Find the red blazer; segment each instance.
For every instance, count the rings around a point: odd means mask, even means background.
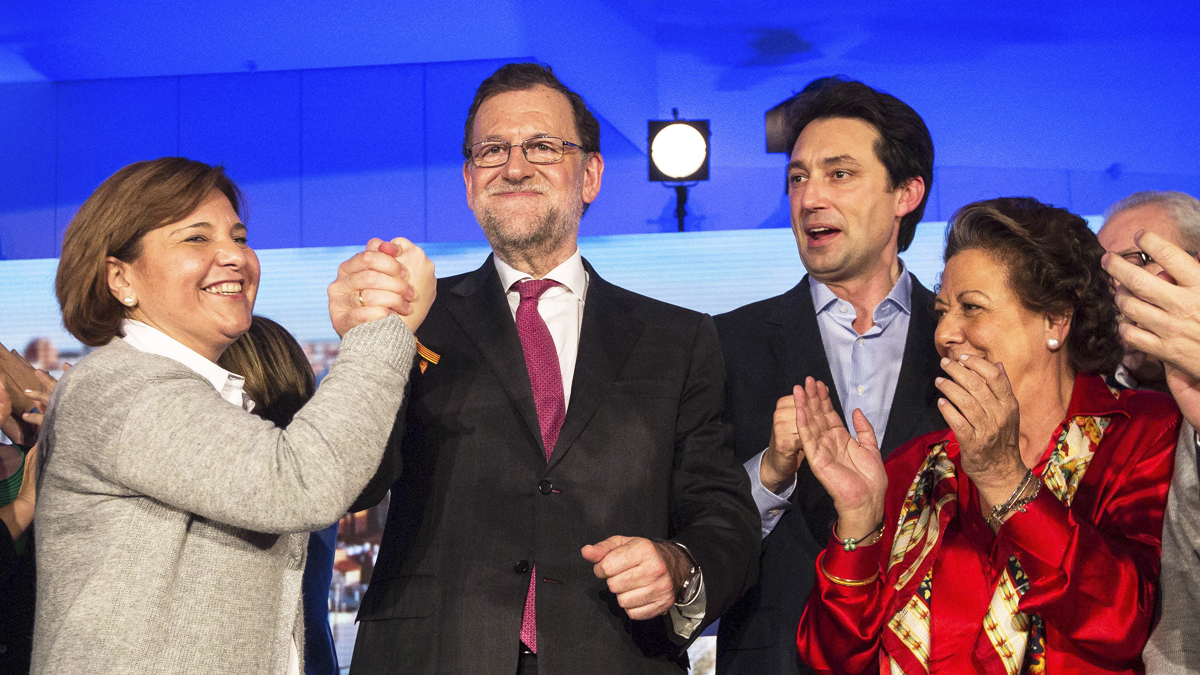
[[[796,636],[801,657],[819,671],[842,673],[888,672],[887,650],[880,638],[888,622],[910,598],[894,590],[898,568],[888,575],[888,559],[904,499],[930,448],[943,441],[958,476],[958,511],[942,531],[943,538],[932,569],[929,672],[964,673],[984,670],[974,652],[993,591],[1010,555],[1016,555],[1031,585],[1020,601],[1019,612],[1041,616],[1045,626],[1045,673],[1085,672],[1138,673],[1145,671],[1140,656],[1150,628],[1158,582],[1161,529],[1181,417],[1171,397],[1155,392],[1124,391],[1116,397],[1099,376],[1078,376],[1064,424],[1077,415],[1106,416],[1111,420],[1068,508],[1045,486],[1024,513],[1014,514],[994,536],[981,515],[977,491],[960,467],[958,443],[949,429],[924,435],[898,449],[886,461],[889,483],[885,508],[885,533],[879,544],[848,553],[833,538],[817,562],[830,574],[845,579],[866,579],[879,570],[881,578],[860,588],[834,584],[818,570],[816,590],[810,597]],[[1053,449],[1052,441],[1034,472],[1040,476]]]

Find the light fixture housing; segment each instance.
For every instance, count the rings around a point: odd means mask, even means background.
[[[685,183],[709,179],[710,137],[708,120],[686,120],[677,119],[665,121],[648,120],[649,181]]]

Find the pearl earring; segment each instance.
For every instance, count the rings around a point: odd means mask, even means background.
[[[125,305],[130,306],[128,307],[133,307],[136,301],[133,297],[126,297],[123,301]]]
[[[1050,338],[1047,342],[1048,347],[1052,351],[1056,351],[1060,346],[1060,341],[1054,338]]]

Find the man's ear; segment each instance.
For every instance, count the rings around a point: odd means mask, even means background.
[[[896,190],[898,196],[895,217],[902,218],[910,213],[918,207],[925,195],[926,187],[922,177],[917,176],[910,179]]]
[[[473,196],[473,183],[474,179],[471,173],[471,162],[468,160],[463,162],[463,178],[465,187],[467,203],[469,209],[474,211]]]
[[[602,176],[604,168],[604,162],[600,152],[593,152],[588,154],[587,160],[584,165],[584,177],[581,196],[582,200],[585,204],[591,204],[596,198],[600,189]]]
[[[109,255],[106,259],[107,271],[107,281],[110,292],[119,303],[126,304],[125,299],[132,298],[136,301],[131,275],[131,265]]]

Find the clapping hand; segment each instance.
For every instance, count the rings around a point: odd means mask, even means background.
[[[1188,421],[1195,427],[1200,427],[1200,264],[1186,252],[1154,233],[1143,231],[1135,235],[1134,242],[1164,268],[1158,277],[1112,254],[1105,255],[1104,267],[1120,285],[1115,296],[1122,315],[1120,326],[1121,337],[1128,348],[1146,353],[1164,361],[1168,386]]]
[[[873,531],[883,518],[885,497],[888,482],[874,430],[861,410],[855,409],[851,415],[858,440],[852,437],[833,407],[826,385],[808,376],[803,387],[794,387],[796,425],[799,438],[813,474],[831,496],[838,514],[837,534],[841,538],[861,539]]]
[[[760,480],[767,489],[777,494],[787,487],[791,485],[800,466],[804,459],[804,453],[796,424],[797,398],[793,393],[779,399],[774,413],[771,439],[760,463]],[[800,386],[794,388],[803,391]]]
[[[14,442],[24,444],[32,444],[36,435],[36,430],[42,423],[49,404],[50,396],[56,385],[56,380],[43,370],[35,370],[35,375],[43,388],[39,389],[25,389],[23,394],[37,406],[33,409],[19,412],[12,409],[12,403],[5,387],[6,381],[4,373],[0,372],[0,411],[7,413],[0,423],[0,430]],[[64,370],[69,368],[70,364],[64,364]]]
[[[388,242],[373,237],[364,250],[340,265],[337,278],[328,288],[330,316],[336,332],[341,336],[356,326],[394,314],[400,315],[414,333],[425,318],[436,294],[436,283],[433,264],[419,247],[406,239],[398,238]]]

